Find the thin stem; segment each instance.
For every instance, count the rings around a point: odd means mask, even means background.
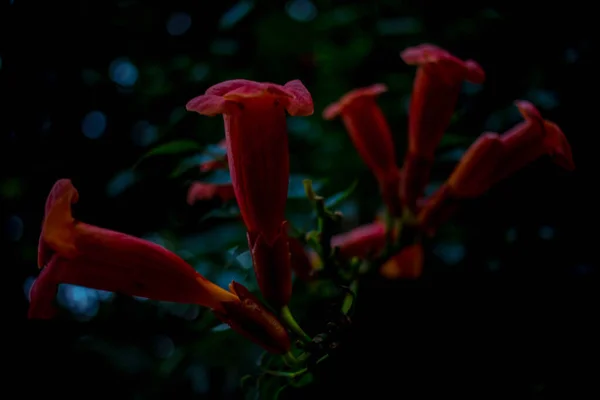
[[[282,355],[284,361],[286,365],[291,366],[289,367],[297,365],[299,362],[299,361],[292,353],[288,351],[287,353],[283,354]]]
[[[299,336],[306,342],[311,342],[312,338],[305,333],[296,321],[293,316],[288,306],[284,306],[281,310],[280,314],[283,321],[288,327],[288,328],[294,332]]]
[[[267,374],[280,377],[284,377],[292,379],[305,373],[308,372],[308,368],[304,368],[294,372],[287,372],[271,370],[263,370],[263,372],[267,373]]]
[[[349,287],[350,290],[346,295],[344,299],[341,311],[345,314],[347,315],[349,313],[353,306],[355,302],[356,292],[358,288],[358,280],[354,279],[356,280],[352,281]]]

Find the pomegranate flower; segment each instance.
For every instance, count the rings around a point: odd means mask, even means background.
[[[399,189],[400,181],[400,173],[397,164],[393,140],[390,128],[384,115],[375,100],[378,95],[388,90],[384,84],[376,84],[371,86],[350,91],[337,102],[330,105],[323,112],[323,118],[330,120],[340,115],[353,143],[362,159],[372,171],[378,181],[383,198],[390,212],[396,216],[400,213]]]
[[[427,183],[436,148],[449,124],[464,80],[479,84],[485,81],[485,74],[482,68],[473,60],[462,61],[439,47],[429,44],[423,44],[418,46],[406,48],[400,55],[405,63],[418,66],[411,98],[409,114],[409,130],[408,151],[405,158],[403,169],[403,178],[401,182],[401,196],[405,205],[411,210],[416,210],[416,203],[421,195]]]
[[[78,201],[78,193],[69,179],[63,179],[56,182],[47,198],[44,220],[38,250],[38,266],[43,269],[30,290],[29,318],[49,319],[56,315],[55,298],[58,285],[62,283],[72,284],[134,296],[139,296],[161,301],[195,304],[211,308],[216,315],[234,329],[271,352],[284,353],[290,349],[290,341],[286,330],[272,314],[240,284],[232,282],[229,292],[207,280],[177,255],[151,242],[121,233],[86,224],[73,219],[70,206]]]
[[[456,200],[476,197],[486,192],[490,187],[544,155],[550,155],[556,164],[570,171],[575,168],[569,143],[560,128],[554,123],[543,119],[534,105],[526,101],[516,101],[515,103],[525,120],[502,135],[495,133],[484,133],[473,143],[464,155],[446,182],[432,197],[424,206],[419,215],[420,224],[427,230],[433,229],[448,217],[457,204]]]
[[[187,110],[210,116],[223,114],[224,118],[229,168],[235,195],[240,211],[248,232],[248,241],[253,257],[255,271],[263,297],[275,307],[286,307],[291,295],[291,268],[285,221],[285,210],[289,179],[289,159],[286,117],[286,111],[293,116],[305,116],[313,114],[313,103],[309,92],[298,79],[282,85],[262,83],[239,79],[223,82],[209,88],[204,94],[189,101],[186,106]]]

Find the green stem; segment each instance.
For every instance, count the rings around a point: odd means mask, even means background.
[[[280,377],[284,377],[292,379],[305,373],[308,372],[308,368],[304,368],[294,372],[287,372],[271,370],[263,370],[263,372],[267,373],[267,374]]]
[[[298,364],[300,362],[299,361],[292,353],[288,351],[287,353],[283,354],[282,355],[284,361],[286,365],[290,366],[290,367]]]
[[[307,342],[311,342],[312,338],[305,333],[296,321],[293,316],[288,306],[284,306],[281,310],[280,314],[281,318],[288,328],[294,332]]]
[[[358,288],[358,280],[354,280],[350,285],[350,287],[351,293],[347,293],[344,299],[341,312],[347,315],[352,308],[353,305],[355,301],[356,292]]]

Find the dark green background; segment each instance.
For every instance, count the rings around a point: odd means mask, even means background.
[[[3,344],[15,359],[6,364],[23,394],[36,389],[45,395],[139,399],[235,398],[239,375],[250,370],[258,349],[230,332],[206,335],[196,318],[198,310],[145,303],[120,296],[102,304],[98,316],[88,323],[66,318],[53,322],[25,321],[28,303],[23,288],[26,280],[36,275],[35,254],[45,198],[55,179],[71,178],[81,194],[75,217],[86,222],[140,236],[158,232],[173,247],[189,246],[213,279],[226,280],[239,274],[223,251],[244,240],[240,224],[221,225],[217,219],[198,222],[215,204],[186,205],[185,196],[190,179],[201,179],[195,168],[177,179],[168,179],[182,157],[150,157],[135,169],[133,185],[126,185],[131,167],[154,145],[190,138],[204,146],[222,139],[222,120],[184,112],[184,104],[212,84],[238,77],[280,83],[300,78],[314,96],[315,115],[290,121],[291,173],[327,181],[321,191],[330,196],[359,179],[358,189],[344,208],[350,226],[370,221],[379,204],[375,181],[359,159],[339,121],[324,122],[320,115],[325,106],[350,89],[382,81],[391,89],[379,99],[395,134],[399,163],[405,150],[408,101],[415,69],[400,61],[399,52],[408,46],[431,41],[462,57],[478,60],[487,73],[487,82],[481,87],[466,85],[432,177],[437,184],[447,176],[457,159],[455,155],[484,130],[504,131],[520,120],[512,101],[525,98],[535,103],[546,118],[559,123],[571,143],[577,171],[564,173],[545,157],[467,206],[427,244],[426,271],[422,280],[410,283],[369,282],[362,287],[354,327],[339,353],[323,369],[320,381],[307,391],[412,398],[434,394],[448,396],[473,395],[483,399],[515,396],[577,398],[597,390],[596,333],[598,277],[597,253],[598,199],[596,194],[597,68],[592,68],[597,46],[593,8],[578,2],[558,3],[490,2],[483,6],[453,2],[337,1],[292,2],[256,1],[239,22],[234,19],[237,2],[197,2],[86,1],[75,3],[14,0],[0,7],[0,99],[0,152],[4,274],[8,272],[6,310],[17,315],[19,323],[4,322],[3,330],[16,336]],[[93,109],[106,115],[106,131],[93,140],[82,134],[82,120]],[[138,78],[132,86],[119,85],[111,77],[111,62],[134,64]],[[166,28],[174,12],[192,17],[187,32],[173,37]],[[291,200],[290,219],[301,222],[309,214],[302,200]],[[214,241],[224,249],[218,254],[205,254]],[[120,79],[131,78],[131,70],[120,69]],[[142,120],[156,128],[140,130]]]

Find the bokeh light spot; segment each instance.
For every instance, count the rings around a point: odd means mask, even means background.
[[[212,332],[220,332],[225,331],[230,329],[230,326],[224,323],[223,323],[221,324],[220,324],[211,329]]]
[[[16,242],[20,240],[23,235],[24,229],[24,224],[21,218],[16,215],[12,215],[7,221],[5,227],[6,236],[11,240]]]
[[[93,318],[97,313],[99,309],[99,299],[96,293],[96,290],[80,286],[67,284],[60,284],[57,297],[59,303],[64,307],[68,309],[79,319],[87,320]]]
[[[119,173],[108,183],[106,191],[109,197],[114,197],[120,194],[135,183],[136,179],[136,176],[132,170],[126,170]]]
[[[422,32],[422,24],[418,19],[410,17],[400,17],[402,18],[384,19],[377,22],[377,29],[380,34],[385,36],[390,35],[399,35],[416,34]]]
[[[166,27],[169,34],[173,36],[178,36],[182,35],[190,29],[192,22],[191,17],[189,14],[182,12],[176,12],[171,14],[171,15],[167,21]]]
[[[210,49],[212,53],[220,55],[234,55],[238,48],[238,44],[236,41],[227,39],[216,39],[211,45]]]
[[[154,345],[154,351],[157,357],[165,359],[170,357],[174,353],[175,347],[173,340],[169,337],[165,335],[160,335],[155,338]]]
[[[538,233],[540,237],[541,238],[545,240],[549,240],[553,239],[555,235],[555,231],[553,227],[547,226],[541,226]]]
[[[158,138],[158,129],[147,121],[143,120],[138,122],[133,126],[132,133],[132,140],[135,145],[143,147],[147,146],[155,142]]]
[[[97,110],[89,112],[83,119],[82,124],[82,130],[85,136],[91,139],[97,139],[101,137],[104,133],[106,129],[107,124],[107,120],[105,114],[100,111]]]
[[[460,262],[464,257],[466,252],[465,248],[462,244],[458,243],[440,243],[434,248],[433,252],[444,261],[447,265],[454,265]]]
[[[194,66],[191,71],[191,79],[195,81],[200,81],[204,80],[207,76],[210,70],[209,66],[206,64],[202,63]]]
[[[518,234],[516,228],[511,228],[507,230],[505,234],[505,238],[507,242],[512,243],[516,241],[518,236]]]
[[[253,1],[242,0],[229,9],[221,18],[219,22],[219,27],[222,29],[227,29],[232,27],[245,17],[252,9],[254,5]]]
[[[292,0],[286,4],[286,11],[289,16],[293,19],[300,22],[308,22],[312,20],[316,17],[317,13],[317,8],[311,1],[307,0]]]
[[[111,79],[116,83],[124,87],[129,87],[133,86],[136,82],[138,78],[138,71],[137,67],[128,60],[124,58],[120,58],[115,60],[110,64],[109,69],[109,74]]]
[[[196,393],[200,394],[204,394],[208,393],[210,386],[210,382],[208,373],[207,368],[202,365],[196,364],[190,366],[187,372],[189,378],[192,384],[192,388]]]

